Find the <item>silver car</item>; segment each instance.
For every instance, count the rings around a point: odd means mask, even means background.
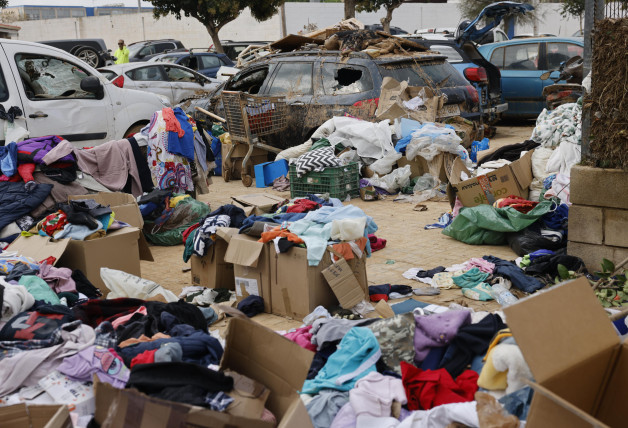
[[[149,62],[133,62],[135,63],[120,64],[100,68],[97,70],[117,87],[147,91],[166,96],[173,106],[186,99],[195,98],[213,92],[219,85],[219,81],[207,77],[185,67],[175,64],[168,64]]]

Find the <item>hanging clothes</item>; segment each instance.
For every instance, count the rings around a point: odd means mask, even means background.
[[[166,122],[163,117],[162,111],[156,111],[153,116],[148,131],[148,164],[155,186],[161,189],[171,189],[176,193],[183,193],[194,189],[190,162],[185,157],[172,153],[167,150],[168,145],[169,133]]]

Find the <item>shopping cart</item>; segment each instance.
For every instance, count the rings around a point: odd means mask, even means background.
[[[230,134],[232,145],[228,153],[224,158],[223,178],[228,182],[232,175],[233,162],[231,158],[238,144],[248,144],[248,150],[243,160],[241,176],[243,184],[248,188],[253,182],[252,176],[253,166],[249,164],[249,160],[255,148],[260,148],[277,154],[282,150],[263,143],[259,138],[267,135],[277,133],[287,127],[287,106],[284,97],[261,96],[251,95],[245,93],[232,91],[222,91],[222,98],[228,130]]]

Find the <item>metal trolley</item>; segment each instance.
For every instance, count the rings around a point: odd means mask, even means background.
[[[233,91],[223,91],[222,95],[225,117],[232,142],[232,147],[224,158],[223,178],[227,181],[231,178],[233,165],[231,158],[238,144],[248,144],[248,150],[243,160],[241,177],[243,184],[248,188],[253,182],[252,175],[253,166],[249,164],[249,160],[255,148],[261,148],[271,152],[278,153],[282,150],[260,142],[260,137],[278,132],[287,127],[287,106],[284,97],[259,96]]]

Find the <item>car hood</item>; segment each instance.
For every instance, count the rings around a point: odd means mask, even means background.
[[[459,29],[456,38],[457,43],[461,44],[468,41],[475,41],[481,39],[487,33],[500,24],[504,16],[519,13],[524,14],[535,9],[529,4],[507,1],[503,1],[487,5],[475,19],[465,26],[464,22]],[[478,29],[476,26],[482,18],[488,22],[483,28]]]

